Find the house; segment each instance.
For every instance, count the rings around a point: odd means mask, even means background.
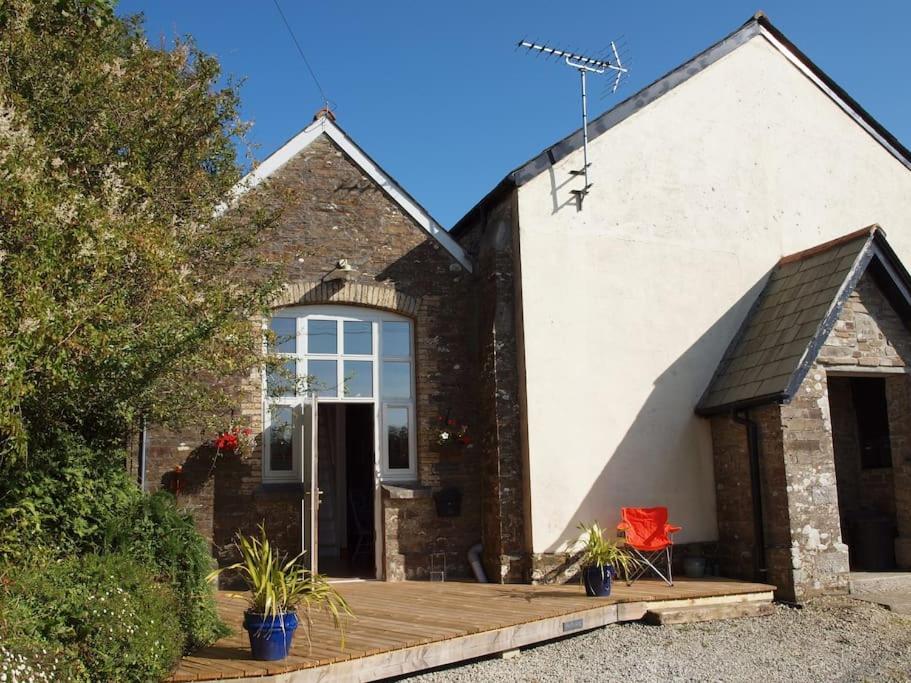
[[[264,161],[244,180],[238,202],[256,196],[265,180],[271,184],[262,201],[293,191],[296,203],[286,207],[275,237],[264,248],[285,267],[288,283],[276,301],[272,320],[261,322],[275,333],[275,352],[285,358],[286,374],[254,371],[240,389],[235,418],[252,428],[258,439],[252,458],[214,458],[210,434],[193,428],[177,432],[149,428],[143,436],[143,480],[149,489],[165,486],[177,492],[217,551],[228,546],[238,530],[250,532],[262,523],[277,546],[293,556],[305,548],[320,570],[331,574],[379,576],[392,580],[427,575],[431,552],[446,552],[450,572],[468,573],[465,551],[480,540],[479,450],[471,444],[445,450],[434,441],[439,415],[474,426],[477,377],[472,265],[463,248],[337,125],[329,112],[320,112],[311,124]],[[461,494],[458,514],[439,519],[431,493],[444,490]],[[312,378],[319,388],[318,407],[308,403],[288,375]]]
[[[760,14],[730,35],[589,123],[593,185],[581,201],[582,132],[578,130],[510,173],[447,233],[326,114],[258,166],[247,186],[265,179],[300,191],[271,250],[285,258],[291,275],[269,322],[292,372],[317,381],[320,397],[297,396],[257,371],[251,375],[238,411],[261,437],[252,459],[209,466],[198,433],[147,432],[144,482],[166,486],[181,464],[182,497],[217,547],[260,521],[290,551],[306,547],[322,569],[395,579],[470,574],[466,553],[478,542],[487,577],[496,581],[559,581],[571,574],[577,522],[596,519],[610,526],[622,505],[666,505],[679,525],[681,551],[710,553],[727,576],[769,579],[791,600],[845,588],[848,570],[879,560],[911,570],[911,493],[906,445],[909,281],[901,262],[911,256],[911,154]],[[449,422],[468,426],[466,444],[440,438]]]

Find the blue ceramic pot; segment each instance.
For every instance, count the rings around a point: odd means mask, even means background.
[[[583,581],[586,591],[586,595],[594,597],[605,597],[610,595],[611,591],[613,572],[613,568],[609,566],[588,566],[583,571]]]
[[[263,661],[274,661],[286,658],[289,653],[294,632],[299,624],[295,612],[289,612],[272,617],[248,611],[244,615],[244,628],[248,631],[253,659]]]

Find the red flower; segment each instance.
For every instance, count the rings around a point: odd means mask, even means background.
[[[465,445],[467,445],[471,443],[471,439],[468,435],[463,435],[460,440]]]
[[[227,432],[219,435],[214,442],[217,450],[222,451],[232,451],[236,449],[238,445],[238,438],[236,433],[232,432]]]
[[[447,422],[448,425],[450,426],[454,426],[455,424],[455,420],[451,419],[450,418]]]

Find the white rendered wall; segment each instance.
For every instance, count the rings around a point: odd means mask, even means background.
[[[594,519],[612,527],[622,505],[668,505],[673,521],[683,526],[679,542],[717,539],[710,429],[692,410],[776,259],[878,222],[905,263],[911,264],[911,173],[761,37],[757,37],[597,138],[590,146],[594,186],[579,213],[569,192],[582,181],[570,177],[569,170],[581,167],[581,150],[518,189],[524,327],[532,551],[553,553],[577,535],[576,523]]]

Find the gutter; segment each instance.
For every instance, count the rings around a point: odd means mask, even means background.
[[[709,418],[717,415],[742,413],[750,408],[773,403],[785,404],[790,402],[792,395],[784,391],[777,392],[712,406],[704,407],[703,402],[696,406],[695,412],[699,417]],[[743,331],[737,333],[730,346],[736,346]],[[751,310],[744,321],[744,329],[755,311]],[[706,392],[712,387],[715,377],[713,377]],[[757,302],[761,299],[761,295]],[[723,364],[723,360],[719,367]]]
[[[140,426],[138,456],[138,483],[142,492],[146,491],[146,466],[148,450],[148,437],[146,421],[145,417],[141,417]]]
[[[744,426],[746,430],[747,445],[750,468],[751,497],[753,504],[754,536],[754,570],[757,580],[765,581],[768,575],[766,555],[765,524],[762,501],[762,491],[760,465],[761,440],[757,423],[750,418],[749,410],[745,410],[740,413],[732,412],[732,418],[736,423]]]

